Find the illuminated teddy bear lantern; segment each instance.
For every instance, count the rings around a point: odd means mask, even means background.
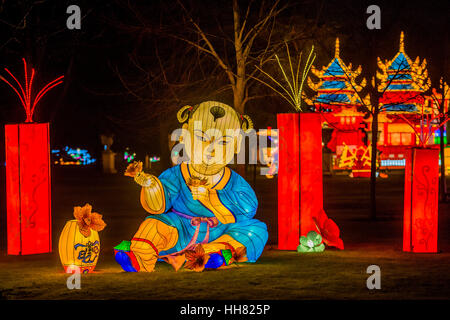
[[[115,258],[126,272],[153,271],[157,260],[164,260],[169,263],[177,270],[184,265],[187,269],[201,271],[205,268],[216,268],[228,265],[234,261],[244,261],[255,262],[261,254],[268,237],[267,228],[265,224],[253,218],[256,213],[258,203],[254,192],[244,179],[226,166],[239,151],[243,131],[252,129],[252,122],[247,116],[243,116],[230,106],[216,101],[207,101],[195,106],[185,106],[178,113],[178,121],[183,124],[183,133],[180,138],[188,159],[164,172],[158,177],[142,172],[142,162],[136,162],[128,167],[125,175],[131,176],[142,187],[140,201],[145,210],[150,213],[131,241],[124,241],[115,248]]]

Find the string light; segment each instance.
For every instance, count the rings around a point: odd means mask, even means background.
[[[45,94],[53,88],[62,83],[63,75],[57,78],[50,82],[41,89],[33,99],[32,94],[33,82],[36,73],[34,68],[31,69],[31,75],[28,79],[28,70],[26,61],[23,57],[22,59],[24,66],[25,89],[14,75],[6,67],[5,70],[14,80],[20,90],[19,90],[7,80],[7,79],[0,75],[0,79],[9,85],[18,96],[26,114],[26,118],[25,122],[33,122],[33,119],[32,119],[36,106]]]

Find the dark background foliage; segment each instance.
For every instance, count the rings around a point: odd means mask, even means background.
[[[145,154],[169,154],[163,143],[169,132],[177,126],[175,113],[183,104],[194,104],[208,99],[216,99],[232,104],[232,93],[224,73],[211,57],[200,53],[172,35],[193,39],[192,27],[177,2],[160,0],[148,1],[69,1],[53,0],[15,1],[1,0],[0,5],[0,68],[7,67],[19,77],[23,77],[22,56],[37,69],[36,87],[62,74],[66,75],[64,84],[50,92],[41,102],[36,111],[35,120],[39,122],[51,121],[51,147],[72,146],[86,147],[98,155],[101,149],[99,135],[103,133],[115,134],[113,149],[119,152],[129,145],[141,158]],[[333,1],[294,0],[281,2],[286,8],[276,19],[273,35],[275,42],[290,41],[292,49],[308,51],[314,43],[317,52],[316,67],[328,64],[333,55],[335,38],[341,38],[341,56],[345,62],[363,66],[363,75],[370,78],[376,67],[376,56],[389,60],[397,53],[400,30],[405,31],[405,50],[413,60],[417,56],[427,58],[430,75],[435,87],[442,73],[448,75],[448,25],[449,7],[447,1]],[[232,35],[232,1],[182,1],[190,14],[211,37],[220,55],[233,64],[233,55],[230,39]],[[247,104],[245,113],[251,116],[257,128],[276,127],[276,113],[292,111],[287,104],[258,83],[253,83],[249,92],[256,97]],[[17,97],[3,82],[0,86],[0,124],[23,122],[24,114]],[[82,30],[67,30],[66,25],[66,7],[71,4],[78,4],[82,12]],[[375,3],[381,7],[381,30],[368,30],[366,26],[366,7]],[[4,133],[1,129],[1,144],[4,151]],[[248,1],[240,1],[240,5],[245,9]],[[254,51],[259,50],[261,45],[257,41]],[[256,9],[261,1],[254,1]],[[4,162],[4,156],[2,151],[0,158]]]

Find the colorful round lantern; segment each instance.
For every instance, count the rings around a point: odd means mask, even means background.
[[[100,251],[100,241],[98,231],[102,230],[107,225],[102,221],[102,216],[97,213],[91,213],[92,208],[88,203],[83,207],[74,207],[74,215],[77,219],[71,220],[66,223],[59,239],[59,251],[60,259],[66,273],[70,273],[79,268],[80,273],[88,273],[93,271],[97,263]]]

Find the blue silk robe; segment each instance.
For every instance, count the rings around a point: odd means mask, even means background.
[[[181,164],[168,169],[159,176],[164,192],[164,204],[163,213],[150,215],[146,219],[156,219],[176,228],[178,232],[178,243],[168,251],[161,251],[159,255],[164,255],[174,253],[185,248],[191,240],[197,228],[191,224],[189,219],[178,215],[171,211],[172,208],[181,213],[194,217],[217,217],[219,221],[218,225],[210,230],[209,243],[226,234],[246,247],[248,262],[255,262],[261,254],[268,238],[267,226],[262,222],[253,218],[257,209],[258,203],[255,193],[247,182],[239,175],[227,167],[221,179],[212,189],[212,201],[214,209],[198,200],[194,200],[187,183],[191,174],[188,167],[185,163]],[[207,227],[206,223],[201,223],[200,230],[196,243],[200,243],[205,237]],[[142,202],[145,208],[145,201]]]

